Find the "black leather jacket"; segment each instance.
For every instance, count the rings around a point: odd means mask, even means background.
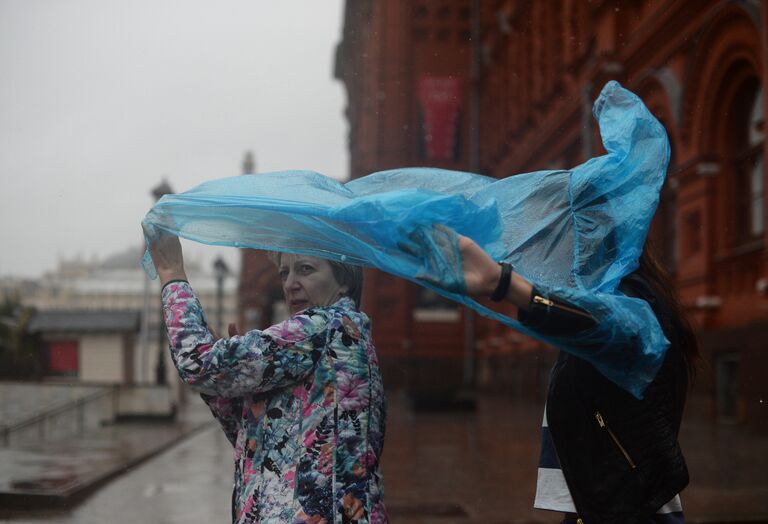
[[[637,399],[602,376],[590,363],[562,351],[551,373],[547,404],[547,417],[549,428],[563,473],[579,516],[585,524],[604,523],[630,524],[644,522],[688,484],[688,472],[678,441],[678,436],[688,384],[687,370],[681,346],[680,325],[668,307],[659,301],[645,281],[633,274],[622,281],[622,289],[626,294],[642,298],[649,302],[671,344],[658,375],[647,389],[642,400]],[[549,296],[553,307],[533,303],[533,295],[531,309],[520,313],[521,322],[538,331],[563,336],[589,326],[593,321],[557,307],[558,299]]]

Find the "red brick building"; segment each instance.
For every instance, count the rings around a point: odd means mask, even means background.
[[[692,408],[724,420],[765,426],[768,368],[768,203],[764,131],[768,19],[764,2],[715,0],[599,1],[357,0],[346,4],[343,39],[338,48],[336,75],[347,85],[352,177],[391,167],[422,165],[471,170],[498,178],[539,169],[568,168],[602,152],[590,105],[606,81],[616,79],[641,97],[667,127],[674,155],[651,234],[684,302],[698,323],[705,359],[696,389],[701,396]],[[404,362],[433,361],[431,382],[456,382],[466,348],[476,350],[480,382],[502,382],[525,391],[542,387],[548,358],[531,357],[530,343],[499,325],[482,320],[466,323],[463,312],[446,315],[412,285],[373,271],[368,277],[366,309],[374,319],[376,339],[384,361],[418,375],[421,368]]]
[[[335,75],[346,85],[348,96],[347,116],[350,124],[349,142],[352,178],[394,167],[425,165],[466,171],[470,166],[470,98],[471,10],[469,1],[427,2],[362,0],[346,3],[342,42],[338,45]],[[465,341],[465,320],[463,310],[410,283],[377,271],[367,271],[364,295],[364,309],[374,321],[374,335],[388,386],[408,382],[414,389],[425,389],[438,394],[455,390],[461,385],[465,345],[474,343],[473,336]]]
[[[284,306],[282,290],[275,266],[270,259],[267,252],[253,249],[243,249],[242,254],[238,293],[238,304],[239,316],[237,325],[243,332],[253,329],[263,329],[285,316],[287,310]],[[247,152],[242,163],[242,176],[257,176],[255,161],[252,152]]]

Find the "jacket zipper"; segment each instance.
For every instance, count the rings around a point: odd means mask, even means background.
[[[632,470],[636,469],[636,466],[634,462],[615,434],[606,423],[602,415],[599,411],[595,411],[594,415],[600,427],[606,430],[614,443],[623,455],[626,460],[631,468]]]
[[[546,298],[542,297],[536,294],[533,298],[533,303],[544,305],[548,307],[552,307],[566,311],[586,318],[593,319],[593,317],[587,313],[578,309],[560,304]]]

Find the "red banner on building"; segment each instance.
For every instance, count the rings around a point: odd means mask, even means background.
[[[67,340],[65,341],[52,341],[48,343],[48,372],[52,375],[58,375],[77,376],[79,365],[79,357],[78,342]]]
[[[461,100],[461,79],[454,76],[440,77],[423,75],[418,78],[418,96],[422,117],[421,137],[423,145],[423,156],[429,160],[453,160],[458,157],[457,152],[459,135]]]

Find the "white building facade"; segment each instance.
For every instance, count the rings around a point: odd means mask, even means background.
[[[77,361],[77,370],[68,374],[79,381],[140,384],[158,384],[158,359],[163,355],[165,382],[171,384],[178,382],[167,348],[164,330],[161,325],[160,283],[147,278],[139,264],[144,250],[143,245],[111,256],[102,261],[65,260],[60,262],[57,270],[46,274],[37,281],[17,281],[15,285],[6,278],[4,293],[15,296],[23,305],[33,307],[39,312],[69,312],[87,316],[89,312],[117,312],[138,314],[139,322],[134,333],[116,332],[83,332],[76,336],[71,330],[67,336],[57,340],[70,340],[69,351],[76,345],[77,357],[70,357],[70,361]],[[224,334],[228,323],[237,320],[237,277],[234,271],[222,279],[221,291],[213,268],[207,269],[189,260],[185,265],[188,277],[205,310],[210,325],[218,330],[219,310]],[[50,331],[45,335],[50,341],[54,334]]]

